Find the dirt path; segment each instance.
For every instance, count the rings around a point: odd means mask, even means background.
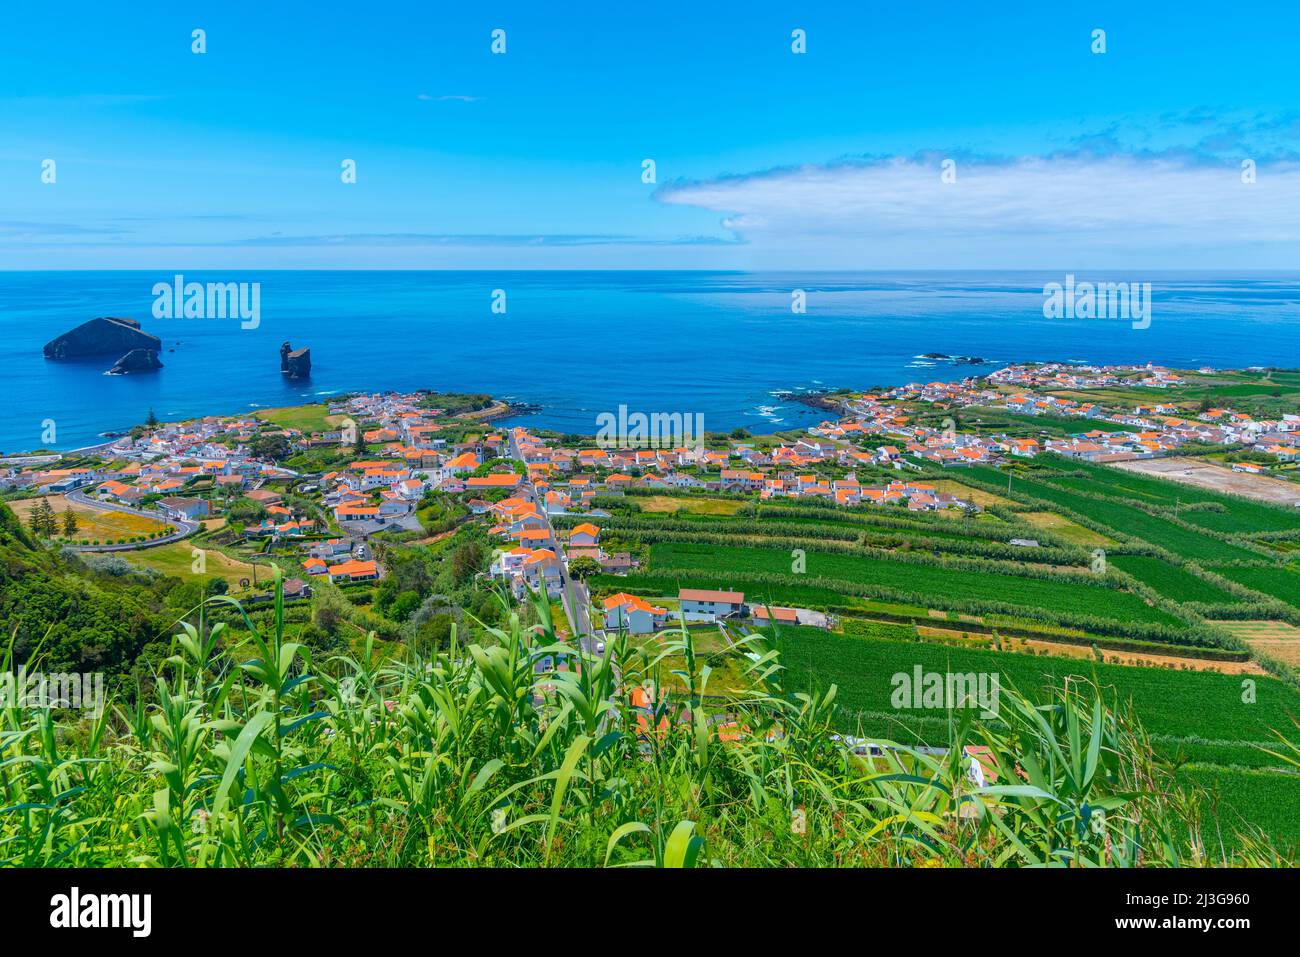
[[[1171,457],[1114,463],[1114,467],[1147,475],[1160,477],[1214,491],[1239,495],[1263,501],[1294,506],[1300,503],[1300,484],[1264,476],[1232,471],[1230,468],[1189,457]]]

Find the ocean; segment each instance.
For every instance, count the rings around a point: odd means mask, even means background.
[[[260,323],[246,330],[237,319],[153,318],[154,285],[174,278],[158,271],[49,272],[0,272],[0,350],[7,414],[0,416],[0,451],[85,447],[145,420],[151,408],[162,421],[303,403],[362,389],[485,392],[541,407],[510,422],[591,435],[599,414],[627,411],[701,414],[707,430],[781,431],[816,423],[824,415],[790,400],[791,392],[961,378],[1015,361],[1060,360],[1198,367],[1300,366],[1300,275],[1081,274],[1078,279],[1151,282],[1151,323],[1142,330],[1123,320],[1044,318],[1044,285],[1066,279],[1055,273],[749,273],[669,271],[422,272],[300,271],[185,273],[185,282],[260,282]],[[132,317],[163,341],[162,370],[151,374],[104,376],[117,357],[60,363],[42,358],[43,343],[96,315]],[[285,340],[312,350],[311,379],[287,382],[279,370],[279,346]],[[917,358],[928,353],[982,357],[978,366]],[[805,291],[806,313],[791,311],[793,290]],[[505,313],[493,312],[494,290],[504,290]],[[41,440],[51,421],[57,440]]]

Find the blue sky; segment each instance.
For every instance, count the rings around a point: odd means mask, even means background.
[[[0,13],[0,268],[1105,268],[1288,268],[1300,253],[1300,75],[1294,67],[1300,12],[1294,4],[1184,4],[1080,3],[918,4],[661,3],[649,4],[486,4],[470,13],[437,3],[9,3]],[[491,30],[506,30],[506,54],[491,53]],[[807,53],[791,52],[791,30],[806,30]],[[195,28],[206,30],[207,53],[190,52]],[[357,163],[356,184],[339,179],[345,158]],[[646,158],[656,161],[657,183],[641,182]],[[1106,53],[1092,53],[1094,29],[1105,29]],[[55,183],[40,180],[46,159],[55,160]],[[1244,160],[1256,163],[1254,183],[1241,182]],[[954,161],[955,182],[942,181],[943,160]]]

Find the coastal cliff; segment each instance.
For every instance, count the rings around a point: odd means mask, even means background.
[[[46,359],[68,359],[106,355],[124,356],[136,349],[161,351],[161,341],[158,337],[141,331],[139,322],[131,319],[112,317],[100,317],[88,321],[46,343],[42,351]]]

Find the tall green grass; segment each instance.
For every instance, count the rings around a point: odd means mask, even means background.
[[[960,721],[946,753],[887,747],[876,757],[859,756],[836,737],[836,687],[788,688],[778,643],[758,636],[731,639],[752,680],[752,690],[721,697],[710,690],[711,672],[685,628],[648,645],[614,635],[600,654],[557,640],[547,601],[535,600],[536,627],[524,627],[517,615],[443,651],[381,661],[369,641],[355,654],[317,662],[286,625],[278,581],[274,613],[263,625],[227,597],[208,600],[235,613],[243,638],[199,612],[181,625],[151,688],[130,705],[117,701],[96,717],[58,719],[53,712],[11,705],[0,712],[0,864],[15,866],[649,866],[762,865],[1132,866],[1204,863],[1196,798],[1173,787],[1131,711],[1078,682],[1038,701],[1004,690],[998,728]],[[963,744],[983,746],[996,783],[978,787],[970,776]],[[1276,852],[1253,845],[1242,861]]]

